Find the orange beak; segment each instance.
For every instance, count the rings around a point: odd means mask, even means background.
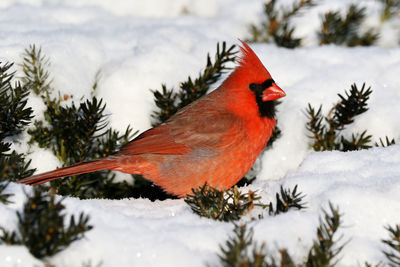
[[[285,92],[278,86],[274,83],[271,86],[265,90],[264,91],[262,95],[262,99],[264,102],[269,101],[275,100],[280,98],[286,96]]]

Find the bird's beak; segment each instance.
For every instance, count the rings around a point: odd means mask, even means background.
[[[269,87],[270,88],[265,89],[262,95],[262,99],[264,102],[269,101],[275,100],[280,98],[286,96],[285,92],[278,86],[274,83]]]

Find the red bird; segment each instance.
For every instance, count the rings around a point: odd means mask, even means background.
[[[262,64],[257,56],[246,43],[242,42],[241,50],[242,54],[239,64],[227,79],[215,90],[182,109],[164,123],[141,134],[126,145],[117,153],[102,159],[80,163],[23,179],[20,183],[35,185],[64,177],[106,169],[142,175],[164,189],[168,193],[182,197],[191,192],[191,188],[202,186],[206,181],[210,186],[228,189],[239,181],[250,169],[258,156],[266,145],[275,127],[274,108],[274,100],[285,96],[284,91],[276,85],[270,74]]]

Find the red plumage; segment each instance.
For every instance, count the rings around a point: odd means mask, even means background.
[[[80,163],[23,179],[21,183],[36,185],[63,177],[106,169],[141,175],[163,188],[166,192],[182,197],[191,192],[191,188],[201,186],[206,182],[212,186],[222,188],[229,188],[238,182],[249,170],[268,141],[275,127],[275,118],[262,110],[274,108],[268,103],[286,95],[275,83],[256,55],[246,43],[242,42],[242,55],[236,68],[230,76],[217,89],[182,109],[164,123],[143,133],[123,147],[117,154],[102,159]]]

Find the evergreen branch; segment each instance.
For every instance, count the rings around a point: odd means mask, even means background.
[[[339,213],[339,209],[334,207],[332,203],[329,203],[330,212],[324,211],[324,217],[320,219],[320,224],[317,230],[317,238],[309,252],[307,261],[306,266],[309,267],[334,266],[337,264],[338,260],[334,261],[338,256],[346,244],[345,243],[337,247],[336,243],[342,239],[342,237],[336,238],[335,239],[335,235],[342,223],[341,220],[341,214]]]
[[[269,215],[277,215],[288,211],[293,208],[300,209],[305,208],[305,204],[302,199],[306,196],[301,193],[297,192],[297,184],[293,190],[280,188],[280,193],[276,193],[276,201],[275,209],[271,202],[267,205],[260,202],[254,202],[262,199],[255,192],[241,193],[236,186],[228,190],[219,190],[206,184],[201,187],[192,190],[193,193],[186,196],[185,201],[191,208],[193,212],[202,217],[210,218],[215,220],[226,221],[234,221],[239,219],[252,210],[255,206],[259,206],[264,209],[269,207]]]
[[[230,69],[225,65],[229,62],[233,62],[235,59],[235,55],[237,52],[234,44],[227,49],[225,41],[221,43],[223,44],[217,43],[217,51],[214,58],[214,62],[212,62],[208,53],[206,66],[202,73],[194,80],[190,77],[188,77],[187,81],[180,83],[179,90],[176,94],[173,89],[168,89],[163,83],[161,91],[156,90],[152,90],[155,100],[155,104],[161,110],[153,112],[152,116],[155,121],[153,123],[153,127],[165,121],[178,111],[180,109],[191,103],[206,94],[211,86],[213,84],[220,78],[223,73]]]
[[[246,253],[248,248],[252,244],[254,232],[252,228],[248,231],[247,230],[246,225],[235,225],[234,232],[234,237],[232,237],[226,241],[225,248],[221,246],[220,247],[222,255],[218,255],[222,266],[240,266],[243,265],[237,262],[241,261],[248,261]]]
[[[390,19],[395,15],[400,13],[400,1],[398,0],[380,0],[384,6],[381,16],[381,22],[384,22]]]
[[[254,232],[252,227],[249,231],[246,225],[235,225],[234,232],[234,236],[229,238],[226,242],[225,247],[220,246],[221,252],[218,256],[220,260],[221,266],[227,267],[236,266],[251,266],[258,267],[265,266],[267,256],[265,250],[265,244],[258,246],[253,242],[253,238]],[[249,251],[252,246],[253,248],[252,252]]]
[[[308,137],[314,139],[314,142],[312,146],[315,151],[319,151],[324,150],[325,147],[333,147],[333,145],[332,138],[325,138],[326,136],[326,130],[325,125],[322,124],[323,119],[322,110],[322,104],[317,111],[312,107],[310,103],[308,103],[308,107],[306,110],[306,117],[307,115],[309,121],[306,124],[306,129],[312,133],[312,135]],[[328,141],[330,142],[325,142]]]
[[[377,142],[375,142],[375,146],[378,147],[387,147],[391,145],[394,145],[395,144],[395,140],[394,138],[390,140],[387,135],[384,142],[380,137],[379,139],[379,143]]]
[[[29,94],[29,90],[25,87],[22,87],[20,83],[17,81],[13,87],[11,83],[14,78],[15,72],[9,73],[9,71],[13,64],[6,63],[4,64],[0,63],[0,132],[0,141],[7,137],[9,137],[21,133],[24,127],[28,125],[33,117],[32,115],[33,111],[30,107],[26,107],[27,103],[27,98]]]
[[[98,87],[99,87],[100,81],[102,77],[102,72],[100,68],[96,73],[94,79],[92,86],[91,95],[91,97],[94,97],[95,95],[95,93]]]
[[[40,48],[37,49],[35,45],[30,45],[29,48],[24,50],[22,68],[24,75],[21,79],[24,85],[31,87],[31,88],[35,94],[40,96],[43,98],[50,99],[50,94],[52,93],[53,89],[51,85],[50,75],[47,69],[50,67],[50,61],[46,56],[42,54],[42,49]]]
[[[41,147],[51,149],[64,165],[70,165],[78,162],[105,157],[115,152],[121,146],[127,143],[135,134],[129,126],[123,134],[108,127],[107,115],[105,113],[106,106],[102,99],[98,99],[94,96],[76,106],[73,102],[70,106],[60,106],[61,101],[68,99],[68,96],[61,97],[61,92],[58,99],[50,96],[54,89],[51,87],[50,74],[47,70],[50,65],[49,59],[33,45],[25,50],[22,67],[25,76],[21,78],[25,85],[33,89],[37,94],[41,95],[47,107],[44,113],[45,121],[35,121],[33,128],[27,131],[31,136],[30,143],[36,142]],[[113,198],[130,197],[135,187],[125,182],[114,182],[115,175],[110,171],[100,171],[102,172],[84,174],[79,177],[75,176],[59,181],[52,181],[51,185],[57,188],[59,194],[76,196],[82,198],[104,197]],[[92,93],[94,95],[94,90],[99,86],[100,72],[96,72]]]
[[[273,34],[273,39],[276,45],[281,47],[290,48],[292,49],[300,46],[301,44],[301,38],[297,38],[293,37],[293,34],[295,30],[295,26],[290,26],[286,21],[284,24],[283,22],[279,28],[279,33],[277,33]]]
[[[249,28],[252,36],[249,42],[265,42],[269,43],[273,41],[276,45],[288,48],[294,48],[300,46],[301,42],[301,38],[294,38],[293,34],[296,28],[290,25],[290,19],[295,16],[299,15],[300,11],[315,5],[314,0],[302,0],[294,2],[292,6],[289,10],[276,7],[276,0],[270,0],[264,4],[264,9],[265,19],[258,28],[258,25],[251,24]]]
[[[20,239],[15,231],[9,232],[4,228],[1,225],[0,227],[1,232],[0,235],[0,244],[13,245],[22,245],[22,243]]]
[[[31,160],[26,162],[23,154],[19,154],[14,151],[10,153],[0,155],[0,181],[17,181],[23,178],[33,175],[36,169],[29,169],[30,164]]]
[[[373,32],[371,29],[362,35],[358,32],[360,27],[366,16],[365,11],[367,10],[364,8],[359,8],[356,4],[351,4],[348,9],[345,18],[341,18],[340,11],[330,11],[324,14],[322,18],[322,23],[320,32],[318,32],[318,36],[320,41],[320,45],[327,44],[332,44],[352,46],[361,45],[366,46],[373,45],[378,38],[378,34]]]
[[[49,149],[60,159],[64,166],[87,160],[91,160],[108,156],[130,141],[137,132],[133,132],[129,125],[123,134],[110,128],[109,128],[103,100],[95,98],[95,91],[98,87],[101,79],[101,71],[96,72],[92,89],[92,98],[76,105],[73,103],[68,106],[60,106],[62,101],[67,100],[70,96],[60,94],[58,98],[50,97],[54,90],[51,85],[50,74],[48,70],[50,66],[50,61],[42,52],[41,48],[37,49],[35,45],[31,45],[25,52],[22,67],[24,75],[22,79],[26,88],[31,88],[37,94],[41,96],[47,108],[44,114],[45,121],[35,121],[33,129],[27,131],[31,135],[30,144],[35,142],[41,147]],[[57,189],[57,193],[63,195],[70,195],[82,198],[118,198],[147,196],[154,200],[171,197],[149,182],[138,182],[138,177],[133,185],[125,181],[121,182],[114,181],[115,176],[113,172],[105,170],[100,172],[84,174],[50,182],[51,186]],[[0,150],[7,150],[7,144],[0,143]],[[16,177],[20,174],[12,174],[11,177]],[[30,175],[23,174],[23,177],[30,176]],[[3,164],[0,160],[0,169]]]
[[[345,151],[349,151],[372,148],[371,144],[372,135],[367,135],[366,130],[360,134],[353,134],[350,140],[341,135],[341,131],[345,129],[346,126],[354,122],[354,117],[368,111],[367,102],[372,92],[371,87],[366,88],[365,83],[363,83],[362,88],[359,90],[356,84],[351,85],[350,91],[345,91],[344,95],[338,94],[340,100],[337,104],[333,106],[327,116],[322,116],[322,104],[317,111],[309,104],[306,110],[306,115],[309,121],[306,124],[306,129],[312,134],[308,137],[314,140],[311,146],[315,151],[336,150]]]
[[[9,197],[13,195],[14,194],[7,194],[3,193],[6,188],[8,185],[8,183],[0,183],[0,203],[5,204],[13,203],[7,199],[9,198]]]
[[[382,262],[378,262],[377,264],[373,265],[368,262],[364,262],[364,266],[367,267],[382,267],[385,265],[382,265]]]
[[[354,117],[363,113],[368,110],[367,106],[367,102],[372,92],[371,87],[365,88],[365,84],[364,82],[360,91],[356,84],[351,85],[350,92],[345,91],[345,96],[338,94],[339,98],[341,99],[339,103],[335,106],[333,118],[335,125],[333,126],[339,130],[344,129],[344,126],[349,124],[354,121]]]
[[[174,91],[173,89],[167,89],[166,85],[162,83],[162,91],[152,91],[154,96],[155,100],[154,99],[156,105],[160,110],[161,111],[156,111],[151,115],[153,119],[155,119],[154,123],[153,121],[153,126],[155,126],[167,120],[174,114],[178,111],[177,101],[178,97],[178,96]]]
[[[60,160],[68,165],[81,161],[93,158],[93,153],[97,154],[98,147],[94,146],[96,139],[101,137],[106,133],[98,134],[108,126],[103,114],[105,107],[101,99],[99,102],[95,96],[92,99],[80,104],[78,108],[73,104],[69,107],[65,107],[59,106],[57,110],[52,106],[48,106],[48,109],[45,111],[50,125],[46,127],[42,122],[35,122],[35,127],[27,132],[31,135],[31,143],[36,141],[42,147],[51,148],[54,153]],[[100,156],[98,154],[96,158]]]
[[[293,188],[292,192],[290,189],[284,189],[281,185],[280,190],[280,194],[276,192],[276,201],[275,210],[273,207],[272,203],[269,204],[269,214],[272,215],[278,215],[278,214],[287,212],[291,209],[295,208],[300,210],[306,208],[305,204],[302,199],[306,196],[301,193],[302,192],[297,193],[297,185]]]
[[[341,142],[342,146],[341,151],[352,151],[364,149],[368,149],[372,147],[373,146],[369,145],[371,142],[372,135],[366,135],[366,130],[359,135],[359,134],[356,135],[352,134],[352,139],[348,140],[342,136],[341,137]]]
[[[0,62],[0,181],[8,180],[14,181],[31,175],[35,171],[29,169],[30,161],[25,164],[24,154],[18,154],[14,151],[10,151],[11,143],[3,141],[5,138],[20,134],[23,130],[30,122],[33,117],[32,115],[33,111],[30,107],[26,107],[29,91],[27,87],[22,87],[20,83],[17,81],[13,87],[12,82],[14,78],[15,72],[9,72],[13,64],[6,63],[2,65]]]
[[[382,240],[382,242],[386,245],[387,245],[389,250],[387,250],[383,252],[388,260],[391,267],[400,266],[400,225],[396,225],[395,227],[387,226],[386,229],[389,233],[389,239]]]
[[[258,245],[253,240],[254,232],[253,228],[248,229],[247,225],[238,225],[234,224],[234,234],[226,242],[224,246],[220,246],[221,253],[218,255],[221,266],[228,267],[245,267],[249,266],[256,267],[291,267],[300,266],[295,264],[289,253],[284,248],[279,251],[281,257],[280,262],[276,262],[274,258],[267,253],[265,243]]]
[[[85,232],[93,229],[88,223],[89,217],[81,213],[77,222],[72,214],[69,225],[64,225],[64,219],[65,215],[62,213],[66,207],[61,203],[62,200],[56,201],[54,196],[44,192],[39,188],[34,188],[33,195],[28,197],[27,201],[24,205],[22,212],[17,212],[18,222],[18,231],[9,232],[2,228],[2,235],[0,235],[0,243],[4,243],[10,245],[25,245],[35,257],[40,258],[51,256],[63,250],[73,242],[83,238]]]
[[[193,212],[203,217],[221,221],[235,221],[252,210],[256,204],[262,206],[264,205],[253,203],[261,198],[254,192],[250,191],[247,193],[241,193],[236,186],[228,190],[219,190],[210,186],[207,183],[196,189],[192,189],[192,194],[188,194],[185,199],[185,202],[189,205]]]

